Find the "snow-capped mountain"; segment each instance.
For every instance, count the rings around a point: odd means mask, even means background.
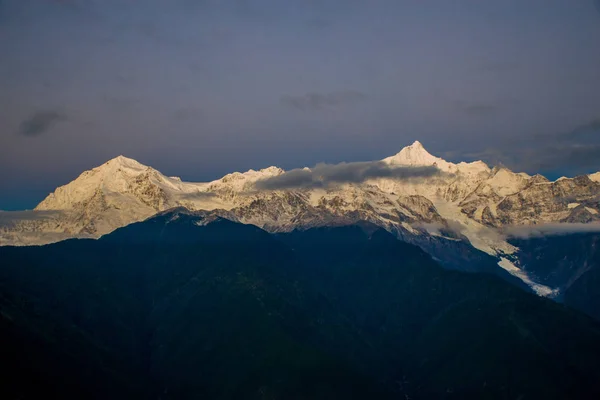
[[[464,242],[498,259],[501,267],[522,279],[541,293],[550,294],[551,288],[539,287],[519,270],[511,256],[517,249],[505,240],[502,229],[516,225],[570,222],[584,223],[599,220],[600,173],[572,178],[562,178],[552,183],[542,176],[513,172],[504,167],[491,168],[482,161],[453,163],[431,155],[418,141],[378,163],[394,168],[435,167],[440,172],[431,176],[398,178],[386,176],[374,176],[360,182],[349,182],[315,188],[305,187],[264,190],[257,183],[287,174],[284,170],[276,167],[232,173],[212,182],[194,183],[167,176],[132,159],[120,156],[81,174],[76,180],[58,188],[25,217],[19,216],[0,227],[0,245],[43,244],[72,237],[98,237],[130,223],[143,220],[159,212],[175,207],[184,207],[190,210],[207,210],[240,222],[253,224],[272,232],[290,231],[294,229],[367,220],[395,233],[404,239],[417,244],[427,242],[434,258],[440,242]]]

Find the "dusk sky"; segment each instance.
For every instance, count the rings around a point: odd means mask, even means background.
[[[84,171],[122,154],[188,181],[214,180],[229,172],[276,165],[286,169],[325,163],[382,159],[418,139],[432,153],[454,161],[482,159],[492,165],[501,162],[514,169],[555,175],[586,173],[600,170],[600,0],[150,0],[0,0],[0,209],[32,208],[57,186],[65,184]]]

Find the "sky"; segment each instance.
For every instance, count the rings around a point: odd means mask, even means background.
[[[65,184],[87,170],[121,154],[188,181],[214,180],[230,172],[276,166],[286,169],[330,163],[376,160],[395,154],[417,139],[433,154],[455,161],[482,159],[492,165],[502,163],[516,170],[553,176],[581,174],[600,170],[600,0],[42,0],[0,0],[0,210],[32,208],[58,185]]]

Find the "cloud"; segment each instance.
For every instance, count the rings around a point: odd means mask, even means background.
[[[566,132],[536,135],[530,147],[522,146],[517,151],[521,158],[526,169],[547,171],[563,169],[570,173],[578,173],[587,172],[591,169],[600,169],[600,118],[595,118]],[[544,147],[538,147],[538,142],[550,143]]]
[[[281,99],[281,103],[291,108],[304,111],[311,111],[335,108],[341,106],[355,104],[364,101],[367,97],[365,94],[357,91],[339,91],[341,92],[323,93],[308,93],[302,96],[283,96]]]
[[[554,146],[532,152],[532,158],[524,164],[530,169],[545,171],[549,171],[559,169],[565,169],[569,171],[583,171],[600,168],[600,144],[594,145],[576,145]]]
[[[459,221],[448,219],[443,223],[435,222],[428,223],[418,222],[411,224],[412,228],[425,230],[431,234],[447,236],[469,240],[464,233],[468,234],[467,227]],[[497,230],[497,229],[485,226],[481,226],[476,228],[475,227],[474,235],[480,238],[495,242],[502,241],[506,239],[505,235]],[[473,232],[473,226],[468,230]]]
[[[172,114],[172,119],[180,121],[187,121],[199,118],[199,117],[203,116],[203,110],[199,108],[195,107],[182,107],[175,110]]]
[[[477,237],[484,238],[494,241],[504,241],[511,238],[525,239],[538,237],[567,235],[581,233],[600,233],[600,222],[593,222],[591,223],[552,223],[532,225],[520,225],[506,226],[498,230],[493,228],[486,227],[482,227],[477,230]],[[461,235],[467,228],[457,221],[447,220],[444,224],[436,222],[430,223],[418,222],[411,225],[413,228],[422,229],[434,234],[444,234],[446,230]]]
[[[600,118],[596,118],[577,126],[570,130],[565,132],[553,133],[534,134],[532,139],[540,141],[541,140],[553,142],[565,142],[571,144],[598,143],[598,139],[600,138]]]
[[[518,138],[512,137],[510,142],[501,143],[496,147],[474,152],[446,152],[446,157],[464,160],[481,159],[492,165],[504,164],[515,171],[525,171],[529,173],[558,173],[570,175],[584,174],[600,170],[600,119],[596,118],[579,125],[567,131],[556,133],[549,133],[529,135],[524,135]]]
[[[320,30],[324,30],[331,27],[333,25],[332,21],[331,21],[327,19],[316,17],[318,18],[313,18],[308,20],[306,23],[307,26]]]
[[[580,126],[580,127],[577,128],[578,131],[587,130],[596,130],[596,131],[600,130],[600,118],[595,118],[597,119],[594,119],[588,123]]]
[[[193,201],[206,200],[211,199],[216,197],[216,194],[213,192],[193,192],[191,193],[182,193],[178,195],[178,199],[185,201]]]
[[[55,219],[61,217],[65,213],[57,210],[25,210],[23,211],[0,211],[0,227],[11,225],[16,222],[23,221],[33,221],[40,220]]]
[[[600,169],[600,145],[558,144],[536,147],[516,142],[511,147],[490,149],[471,153],[462,153],[462,158],[471,159],[482,159],[491,165],[506,166],[515,171],[524,171],[532,174],[539,173],[558,173],[570,176],[589,173]]]
[[[490,115],[496,112],[498,107],[494,105],[485,103],[471,103],[460,100],[456,100],[454,103],[454,107],[458,110],[472,116],[485,116]]]
[[[492,105],[482,104],[472,104],[474,105],[464,106],[463,111],[467,113],[467,114],[479,116],[488,115],[493,113],[496,111],[496,107]]]
[[[111,111],[118,112],[128,113],[132,111],[140,103],[139,99],[131,97],[120,96],[116,96],[111,94],[104,94],[102,97],[102,101],[109,107]]]
[[[415,229],[424,230],[431,234],[436,235],[443,235],[449,231],[456,234],[460,234],[466,229],[464,225],[460,224],[460,222],[452,220],[446,220],[445,223],[437,222],[421,222],[421,221],[410,224]]]
[[[322,188],[337,184],[350,183],[360,183],[373,178],[387,178],[399,180],[406,180],[436,176],[442,173],[438,168],[432,166],[412,167],[403,166],[399,167],[393,167],[381,161],[359,162],[333,164],[317,164],[314,168],[294,169],[280,175],[257,181],[255,187],[260,190],[271,190],[301,188]]]
[[[18,132],[20,135],[33,137],[38,136],[48,131],[58,123],[67,119],[66,115],[57,111],[51,110],[44,110],[36,112],[28,118],[21,122]]]
[[[504,228],[503,231],[508,237],[519,238],[524,238],[548,236],[565,235],[579,233],[600,233],[600,223],[594,223],[553,223],[525,226],[513,226]]]
[[[508,61],[501,61],[497,62],[493,62],[485,63],[477,67],[477,71],[484,73],[496,73],[509,71],[517,69],[519,66],[517,63]]]
[[[591,141],[597,143],[600,136],[600,118],[592,120],[573,129],[572,131],[556,135],[558,140],[567,141],[571,143],[575,142],[580,144]]]

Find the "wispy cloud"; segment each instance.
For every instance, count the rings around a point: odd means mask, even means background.
[[[41,135],[48,131],[58,123],[67,119],[67,116],[63,113],[53,110],[42,110],[36,112],[26,119],[22,121],[19,127],[18,134],[25,136],[33,137]]]
[[[521,138],[512,138],[509,142],[501,143],[495,147],[473,152],[447,152],[446,156],[451,158],[464,160],[481,159],[492,165],[504,164],[514,170],[525,171],[531,173],[555,173],[559,171],[564,174],[575,175],[600,170],[600,119],[596,118],[563,132],[525,135]]]
[[[15,222],[22,221],[31,221],[40,220],[55,219],[60,217],[64,215],[64,212],[56,210],[25,210],[23,211],[0,211],[0,227],[14,224]]]
[[[477,230],[477,236],[495,241],[503,241],[512,238],[526,239],[531,238],[549,236],[557,236],[581,233],[600,233],[600,222],[594,222],[590,223],[552,223],[532,225],[520,225],[506,226],[499,229],[491,228],[483,226]],[[428,223],[419,222],[411,225],[416,229],[423,229],[434,234],[443,234],[451,231],[461,236],[465,231],[467,227],[456,221],[450,220],[446,220],[443,224],[438,222]]]
[[[178,195],[178,199],[180,200],[187,201],[198,201],[212,199],[217,197],[215,193],[211,192],[192,192],[190,193],[182,193]]]
[[[579,125],[570,131],[552,135],[541,135],[551,140],[556,140],[570,143],[581,144],[590,142],[597,143],[600,136],[600,118],[596,118],[586,123]]]
[[[511,71],[516,69],[520,66],[516,62],[506,61],[498,61],[496,62],[488,62],[480,65],[475,69],[479,72],[486,73],[498,73],[502,72]]]
[[[489,116],[500,112],[509,110],[518,104],[518,100],[510,97],[500,97],[495,99],[481,100],[477,99],[469,100],[459,99],[450,101],[451,106],[456,111],[475,117]]]
[[[175,110],[172,114],[173,120],[183,121],[187,121],[197,119],[203,116],[203,110],[197,107],[182,107]]]
[[[300,96],[284,96],[280,99],[282,104],[292,108],[304,111],[311,111],[327,109],[347,105],[359,103],[365,101],[367,97],[364,93],[356,91],[339,91],[341,92],[323,93],[310,93]]]
[[[567,170],[582,171],[600,168],[600,145],[581,145],[575,144],[573,145],[565,145],[561,146],[557,145],[537,151],[532,151],[530,160],[524,162],[528,169],[545,171],[554,170],[558,168]]]
[[[317,164],[314,168],[294,169],[277,176],[257,181],[255,187],[260,190],[271,190],[301,188],[322,188],[345,183],[360,183],[370,179],[379,178],[388,178],[398,180],[406,180],[431,177],[443,173],[437,168],[432,166],[414,167],[393,167],[380,161],[360,162],[333,164]]]
[[[459,110],[469,115],[474,116],[486,116],[495,113],[498,107],[492,104],[482,103],[469,103],[462,101],[456,101],[454,105]]]
[[[503,231],[508,237],[521,238],[564,235],[579,233],[600,233],[600,223],[547,223],[549,224],[544,224],[525,226],[513,226],[504,228]]]

